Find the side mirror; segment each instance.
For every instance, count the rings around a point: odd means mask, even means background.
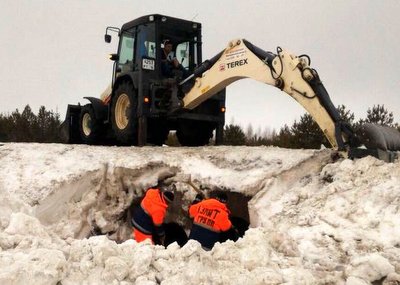
[[[108,31],[110,31],[118,33],[118,37],[120,34],[120,29],[116,27],[112,27],[110,26],[106,28],[106,32],[104,38],[106,43],[110,43],[112,38],[110,37],[112,36],[108,34]]]
[[[110,54],[109,56],[110,60],[114,61],[118,61],[119,59],[119,55],[117,54]]]
[[[111,37],[112,39],[111,35],[105,34],[104,37],[106,43],[110,43],[111,41]]]

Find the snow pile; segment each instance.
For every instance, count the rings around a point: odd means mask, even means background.
[[[304,265],[317,271],[312,275],[324,272],[343,271],[344,276],[348,277],[349,284],[368,284],[373,281],[379,280],[394,272],[400,273],[400,172],[399,163],[388,164],[370,157],[354,161],[348,160],[326,165],[318,176],[306,176],[302,179],[288,183],[286,179],[281,180],[284,176],[278,178],[256,196],[251,202],[253,211],[260,217],[257,225],[268,228],[273,227],[278,231],[286,234],[295,241]]]
[[[331,162],[330,150],[289,150],[267,147],[146,148],[126,148],[28,144],[6,144],[0,147],[0,212],[0,284],[264,284],[400,284],[400,163],[385,163],[370,157],[354,161],[346,160]],[[210,187],[215,186],[252,196],[249,204],[251,227],[241,239],[218,244],[209,252],[204,251],[196,241],[189,241],[182,249],[175,243],[165,248],[144,243],[139,244],[129,238],[129,226],[124,224],[126,211],[130,204],[158,179],[171,173],[191,174],[195,183]],[[183,210],[195,193],[184,183],[177,183]],[[94,230],[109,234],[89,237]],[[117,244],[112,238],[125,242]]]
[[[246,187],[248,192],[252,190],[257,191],[257,182],[267,176],[271,176],[284,170],[289,169],[312,156],[317,151],[309,150],[289,150],[263,147],[253,148],[229,147],[178,148],[128,147],[104,147],[73,145],[49,144],[6,144],[0,147],[0,158],[2,165],[0,172],[0,185],[10,193],[20,195],[23,200],[33,206],[65,184],[83,179],[89,173],[103,169],[105,164],[109,164],[108,170],[112,172],[118,167],[128,168],[133,170],[142,168],[147,164],[162,164],[178,168],[184,173],[191,174],[193,180],[200,180],[204,184],[211,184],[236,190],[242,190]],[[145,184],[154,183],[158,178],[151,173],[141,182]]]

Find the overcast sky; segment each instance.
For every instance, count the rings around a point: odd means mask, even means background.
[[[85,103],[84,96],[98,97],[111,80],[112,63],[107,54],[115,52],[116,45],[104,43],[103,35],[107,25],[119,26],[128,21],[144,15],[156,13],[197,21],[203,23],[203,60],[212,57],[225,47],[230,39],[245,38],[257,46],[267,51],[276,52],[276,47],[280,46],[298,55],[307,53],[311,58],[311,66],[317,70],[335,106],[342,104],[355,113],[357,118],[365,117],[367,109],[375,104],[383,104],[394,114],[396,122],[400,122],[400,21],[400,0],[305,0],[241,1],[211,0],[191,1],[183,0],[165,1],[157,0],[141,1],[131,0],[117,1],[50,0],[46,1],[28,0],[1,0],[0,19],[1,93],[0,112],[5,113],[17,109],[22,110],[28,103],[36,113],[42,104],[48,109],[57,110],[64,120],[67,104]],[[233,121],[246,128],[250,122],[254,128],[279,128],[285,124],[291,124],[306,111],[289,96],[275,88],[246,78],[227,87],[227,124]]]

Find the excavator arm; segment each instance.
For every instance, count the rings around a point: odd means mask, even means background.
[[[355,147],[361,142],[347,123],[342,120],[320,79],[316,70],[310,67],[310,58],[306,55],[296,56],[285,50],[278,48],[276,54],[262,50],[243,39],[237,39],[229,42],[227,48],[211,59],[204,62],[195,70],[193,74],[180,83],[185,94],[183,101],[183,108],[188,109],[194,108],[230,84],[240,79],[249,78],[277,87],[289,95],[302,105],[313,118],[326,136],[333,148],[342,151],[347,150],[351,147]],[[392,150],[400,150],[400,133],[397,142]],[[375,145],[370,144],[373,148]]]

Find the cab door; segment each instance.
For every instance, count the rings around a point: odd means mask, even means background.
[[[122,32],[120,39],[119,52],[118,51],[119,57],[117,62],[116,75],[118,78],[118,74],[135,71],[135,45],[136,31],[136,27]]]
[[[151,23],[148,23],[140,25],[137,28],[136,55],[137,53],[137,66],[146,71],[156,71],[156,49],[155,22]]]

